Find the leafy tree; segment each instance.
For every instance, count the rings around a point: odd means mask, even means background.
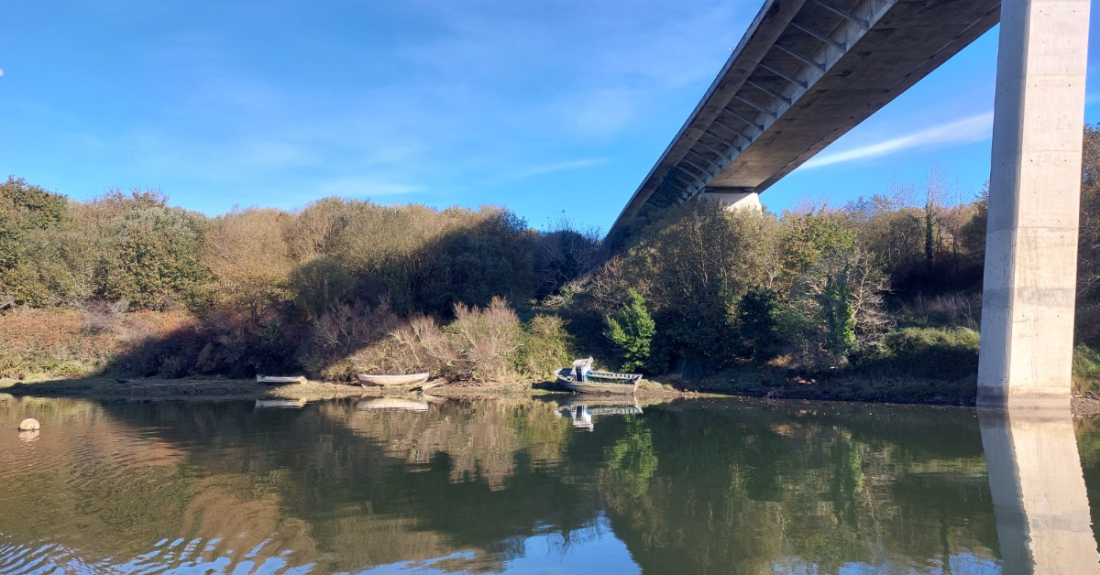
[[[857,243],[857,236],[846,224],[843,220],[822,210],[795,215],[787,215],[781,241],[783,269],[795,276],[804,273],[820,261],[825,256],[852,248]]]
[[[636,291],[631,290],[627,304],[613,316],[606,319],[607,326],[604,334],[616,347],[620,357],[622,370],[630,371],[642,370],[647,367],[650,360],[652,342],[656,332],[656,324],[647,310],[643,296]]]
[[[52,302],[49,283],[44,281],[36,268],[38,257],[28,249],[28,243],[39,243],[30,236],[41,236],[43,232],[56,228],[65,220],[69,201],[63,196],[49,192],[42,188],[28,184],[25,180],[12,176],[0,186],[0,296],[6,296],[16,303],[38,305]]]
[[[776,292],[763,288],[755,288],[749,290],[740,300],[737,307],[739,331],[742,340],[748,348],[750,355],[754,362],[762,363],[774,358],[782,352],[783,340],[780,334],[778,315],[780,303]]]
[[[828,335],[828,346],[830,351],[838,357],[844,357],[856,347],[856,322],[855,311],[850,303],[851,291],[849,284],[849,269],[843,269],[838,274],[827,277],[825,289],[818,296]]]
[[[284,233],[293,220],[292,216],[276,209],[251,209],[243,211],[234,210],[213,220],[204,235],[201,254],[202,263],[211,273],[209,289],[216,305],[245,309],[255,321],[267,307],[279,304],[288,297],[287,286],[294,262],[290,257]]]
[[[109,220],[106,227],[111,251],[102,254],[102,288],[105,296],[112,300],[125,299],[142,308],[161,309],[173,303],[182,303],[192,306],[202,305],[201,286],[206,282],[209,273],[200,258],[205,222],[203,215],[181,209],[160,205],[149,207],[138,207]]]

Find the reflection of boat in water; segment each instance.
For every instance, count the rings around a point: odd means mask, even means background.
[[[586,406],[580,405],[560,409],[557,414],[562,417],[566,416],[571,417],[574,428],[584,429],[590,431],[594,429],[594,423],[592,419],[592,414],[587,410]]]
[[[256,400],[255,405],[255,409],[266,409],[289,408],[300,408],[304,407],[307,401],[304,399],[268,399],[264,400]]]
[[[375,398],[371,399],[361,399],[356,405],[355,410],[382,410],[422,412],[429,410],[429,402],[423,401],[400,398]]]
[[[265,376],[257,373],[256,380],[257,382],[263,384],[303,384],[307,382],[307,378],[304,376]]]
[[[568,401],[560,405],[556,414],[560,417],[570,417],[575,428],[590,430],[594,428],[593,417],[598,416],[623,415],[640,415],[644,413],[636,398],[631,404],[620,399],[596,400],[590,400]]]

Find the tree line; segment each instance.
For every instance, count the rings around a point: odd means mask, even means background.
[[[703,201],[658,212],[613,252],[597,234],[562,221],[539,232],[506,208],[438,209],[418,205],[386,206],[359,200],[324,198],[292,212],[269,208],[237,209],[214,218],[169,205],[167,196],[155,191],[110,192],[87,201],[74,201],[11,176],[0,188],[0,310],[7,316],[41,310],[78,312],[86,330],[113,332],[124,342],[112,357],[97,360],[96,368],[151,375],[246,374],[304,369],[317,378],[347,379],[357,370],[430,369],[456,379],[540,378],[575,355],[593,355],[607,367],[699,377],[746,365],[819,373],[839,370],[938,378],[972,378],[976,363],[988,193],[983,190],[965,199],[934,170],[925,186],[902,186],[837,207],[807,204],[780,214],[734,211]],[[1085,127],[1078,296],[1078,372],[1087,378],[1100,376],[1100,357],[1090,350],[1100,339],[1100,175],[1100,129]],[[185,314],[187,326],[140,336],[122,334],[122,319],[133,312]],[[27,369],[10,349],[0,362],[0,376]]]

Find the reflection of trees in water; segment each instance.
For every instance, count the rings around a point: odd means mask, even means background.
[[[540,402],[488,401],[463,404],[448,403],[424,413],[404,411],[350,411],[346,405],[329,404],[321,406],[322,414],[345,425],[359,435],[377,442],[387,457],[413,464],[427,464],[440,455],[445,455],[449,463],[451,482],[479,479],[486,481],[492,489],[502,489],[506,479],[514,475],[517,455],[522,454],[535,466],[554,466],[560,459],[569,435],[569,428],[555,415],[552,404]]]
[[[654,449],[651,431],[634,416],[626,416],[624,429],[621,436],[607,449],[607,469],[612,481],[623,485],[636,498],[644,495],[648,488],[650,480],[657,469],[658,459]]]
[[[721,403],[704,409],[688,402],[648,408],[641,417],[604,417],[591,433],[576,434],[548,402],[484,401],[433,406],[427,413],[356,411],[352,402],[331,402],[294,410],[254,411],[248,403],[99,405],[87,402],[44,402],[33,408],[47,430],[33,446],[44,465],[33,471],[12,464],[20,454],[14,434],[0,434],[0,531],[25,541],[58,541],[95,559],[138,556],[163,538],[208,542],[221,537],[208,553],[213,557],[242,556],[271,536],[258,555],[260,560],[290,549],[293,564],[314,563],[316,572],[355,571],[382,564],[439,559],[433,566],[467,572],[498,571],[524,550],[525,539],[536,533],[559,533],[561,554],[606,521],[646,573],[770,573],[777,563],[796,571],[812,563],[820,573],[835,573],[843,563],[901,560],[933,571],[944,557],[965,551],[986,558],[997,544],[976,422],[956,414],[875,410],[879,416],[834,407],[815,411]],[[2,404],[3,421],[24,415],[25,403],[16,411]]]
[[[884,424],[876,418],[847,413],[833,416],[782,409],[736,408],[686,409],[650,410],[640,421],[651,428],[660,462],[649,490],[639,498],[616,484],[601,483],[614,529],[646,572],[741,573],[772,573],[778,560],[797,572],[805,567],[819,573],[835,573],[847,562],[887,563],[894,560],[934,569],[949,555],[963,551],[988,558],[996,547],[996,534],[976,422],[951,423],[953,418],[931,413],[890,421],[889,440],[876,433]],[[952,439],[949,458],[941,458],[941,440]],[[948,423],[946,431],[934,428]]]
[[[1093,502],[1090,508],[1092,524],[1095,532],[1100,524],[1100,498],[1100,420],[1094,419],[1074,418],[1074,425],[1089,502]]]
[[[254,559],[260,563],[288,547],[306,554],[311,548],[303,522],[280,514],[277,493],[252,489],[266,477],[240,473],[209,476],[187,464],[192,452],[187,446],[121,425],[99,405],[88,401],[25,401],[0,410],[0,422],[15,412],[32,413],[42,421],[46,432],[23,451],[8,443],[16,438],[0,433],[0,532],[19,539],[17,543],[40,545],[43,541],[57,542],[79,553],[84,564],[136,558],[148,552],[160,560],[172,556],[176,561],[223,557],[228,549],[258,550]],[[174,549],[155,543],[164,538],[182,538],[198,550]]]

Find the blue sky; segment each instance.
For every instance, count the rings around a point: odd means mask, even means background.
[[[528,2],[494,0],[370,2],[205,1],[41,0],[0,3],[0,171],[78,199],[116,188],[160,188],[178,205],[214,215],[238,205],[294,208],[330,194],[387,203],[418,202],[436,206],[504,204],[539,228],[566,212],[576,223],[606,230],[696,104],[760,7],[759,0],[559,0]],[[923,186],[933,164],[963,198],[975,194],[988,177],[996,46],[996,29],[762,196],[766,206],[778,212],[808,196],[836,204],[896,186]],[[1091,43],[1087,121],[1100,122],[1100,61]]]

